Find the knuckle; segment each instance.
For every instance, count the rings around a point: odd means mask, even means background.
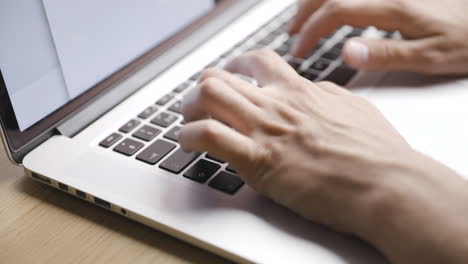
[[[203,125],[202,129],[201,130],[201,135],[200,135],[203,140],[209,142],[217,142],[221,136],[219,130],[220,132],[220,130],[217,123],[215,121],[211,120],[207,120]]]
[[[346,12],[347,6],[347,1],[339,0],[328,0],[324,5],[325,10],[328,12],[325,12],[333,16],[337,16],[338,17]]]
[[[207,79],[210,78],[215,77],[217,72],[215,71],[217,70],[210,68],[206,68],[208,69],[203,70],[200,76],[200,82],[202,82]]]
[[[217,78],[213,77],[208,77],[200,83],[199,88],[200,97],[202,100],[212,98],[218,93],[219,81]]]
[[[267,64],[270,59],[278,55],[277,53],[271,50],[265,49],[260,49],[262,50],[251,51],[247,53],[246,54],[247,58],[251,64],[252,63],[253,63],[257,65],[262,65]]]

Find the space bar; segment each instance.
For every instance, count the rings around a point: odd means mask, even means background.
[[[189,153],[185,152],[181,149],[179,149],[161,163],[159,167],[161,168],[177,174],[181,172],[183,170],[199,156],[200,156],[200,153]]]

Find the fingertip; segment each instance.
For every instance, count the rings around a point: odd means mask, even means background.
[[[356,68],[360,68],[364,67],[368,64],[369,60],[369,48],[367,44],[362,41],[358,38],[352,38],[346,42],[343,48],[343,57],[346,63],[352,67]]]

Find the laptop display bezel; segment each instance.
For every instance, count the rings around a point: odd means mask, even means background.
[[[17,164],[21,164],[23,157],[31,150],[49,138],[57,133],[55,128],[68,118],[81,110],[91,103],[98,97],[103,96],[120,82],[133,74],[150,62],[154,60],[177,43],[181,41],[214,18],[220,15],[238,1],[233,0],[216,1],[217,6],[203,16],[199,18],[188,26],[161,43],[126,66],[117,71],[113,74],[84,93],[52,113],[24,131],[19,130],[8,92],[0,68],[0,114],[1,134],[4,146],[11,161]]]

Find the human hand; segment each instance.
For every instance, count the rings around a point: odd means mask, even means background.
[[[301,77],[276,54],[268,51],[246,53],[233,61],[225,68],[232,72],[254,77],[262,88],[250,84],[223,70],[210,69],[203,73],[198,86],[187,95],[182,104],[182,111],[187,122],[180,132],[179,141],[186,151],[208,152],[212,155],[229,162],[244,180],[256,190],[308,219],[338,230],[356,235],[371,242],[396,263],[441,263],[442,250],[448,247],[444,238],[449,235],[454,241],[460,241],[460,228],[446,230],[446,235],[434,238],[434,230],[441,232],[448,216],[458,214],[466,206],[454,202],[449,207],[446,202],[458,199],[463,181],[447,168],[414,151],[371,103],[333,84],[325,82],[315,84]],[[460,256],[452,252],[459,247],[450,245],[452,259]],[[403,238],[410,246],[401,247]],[[462,223],[456,225],[452,222],[449,227],[459,227]],[[431,254],[426,253],[428,248],[432,249]],[[431,229],[435,223],[437,228]]]
[[[320,38],[329,34],[339,26],[346,24],[358,27],[373,25],[387,31],[398,31],[404,36],[404,40],[353,38],[347,41],[343,49],[343,57],[348,64],[355,68],[367,70],[403,70],[434,74],[468,74],[468,18],[466,11],[468,1],[464,0],[439,1],[434,0],[300,0],[298,12],[290,27],[290,34],[298,34],[298,39],[292,50],[293,55],[298,57],[305,56],[316,44]]]

